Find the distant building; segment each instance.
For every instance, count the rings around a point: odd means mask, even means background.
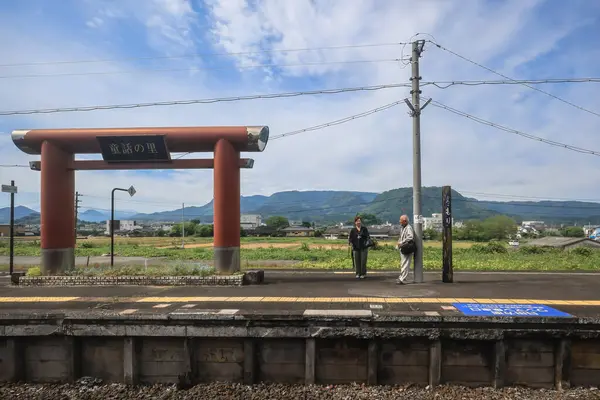
[[[17,236],[33,236],[35,232],[31,229],[27,229],[25,225],[15,224],[14,227],[14,235]],[[0,224],[0,237],[9,237],[10,235],[10,224]]]
[[[563,250],[567,250],[578,247],[585,247],[596,248],[600,249],[600,242],[592,240],[588,238],[580,238],[558,237],[546,237],[542,238],[536,239],[527,243],[528,245],[540,247],[551,247],[558,248]]]
[[[295,226],[291,226],[280,230],[285,233],[286,236],[291,237],[305,237],[314,236],[314,229],[311,227]]]
[[[256,229],[257,227],[261,226],[262,222],[262,219],[260,215],[256,214],[242,214],[240,218],[240,222],[241,228],[246,229]]]
[[[135,230],[139,230],[143,228],[135,221],[133,220],[115,220],[114,223],[115,223],[114,228],[114,232],[131,232]],[[110,235],[110,224],[111,220],[106,220],[106,228],[105,233]]]
[[[433,213],[431,217],[424,217],[423,220],[424,220],[423,229],[426,230],[431,229],[438,232],[442,232],[443,228],[443,215],[440,213]],[[460,222],[455,223],[452,217],[452,225],[456,227],[462,227],[462,223]]]

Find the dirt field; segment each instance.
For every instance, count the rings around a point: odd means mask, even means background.
[[[243,237],[241,240],[241,248],[246,249],[281,248],[282,249],[296,249],[305,244],[314,249],[347,249],[346,240],[328,240],[321,238],[267,238]],[[115,239],[115,245],[133,245],[153,247],[162,249],[166,249],[181,246],[182,238],[170,237],[123,237],[117,236]],[[192,237],[185,237],[185,248],[211,248],[213,245],[212,238]],[[78,244],[89,242],[99,246],[109,246],[111,240],[107,237],[90,237],[92,238],[79,237],[77,240]],[[453,248],[468,248],[472,246],[474,242],[453,241]],[[22,242],[39,241],[40,237],[17,237],[15,242]],[[425,241],[425,246],[429,247],[440,248],[442,245],[441,241]],[[393,239],[379,241],[380,244],[395,245],[396,241]]]

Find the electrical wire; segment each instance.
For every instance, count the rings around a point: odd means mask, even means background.
[[[175,59],[199,57],[232,56],[236,56],[256,54],[294,52],[331,50],[357,48],[396,46],[404,46],[408,43],[400,42],[395,42],[391,43],[384,43],[353,45],[344,45],[334,46],[282,49],[277,49],[237,52],[207,53],[199,53],[177,56],[134,57],[92,60],[73,60],[51,61],[29,62],[6,64],[0,64],[0,67],[31,66],[42,65],[86,64],[91,63],[101,63],[127,61],[157,60],[164,59]]]
[[[554,78],[550,79],[517,80],[497,80],[493,81],[485,80],[457,81],[442,81],[422,82],[422,86],[432,85],[442,89],[446,89],[452,86],[459,85],[471,86],[488,85],[500,85],[523,84],[545,84],[568,83],[600,83],[600,78]]]
[[[515,81],[515,80],[501,73],[479,63],[457,53],[431,40],[426,41],[441,49],[449,53],[470,63],[511,81]],[[600,113],[590,110],[557,96],[543,90],[530,85],[526,83],[519,83],[522,85],[531,89],[539,92],[562,102],[580,110],[591,114],[600,117]]]
[[[201,99],[183,100],[124,104],[100,105],[77,107],[54,108],[6,111],[0,111],[0,116],[42,114],[72,112],[82,112],[102,110],[125,109],[141,108],[146,107],[169,106],[199,104],[209,104],[223,102],[230,102],[263,99],[288,98],[309,95],[318,95],[347,93],[365,91],[376,91],[385,89],[396,88],[410,87],[410,84],[404,83],[397,83],[393,84],[389,84],[331,89],[326,89],[307,91],[288,92],[267,94]]]
[[[405,102],[405,99],[394,102],[357,114],[333,121],[325,123],[302,129],[296,130],[273,136],[274,137],[269,138],[269,141],[275,140],[295,135],[306,132],[311,131],[322,129],[333,126],[338,125],[368,116],[388,109]],[[188,152],[173,159],[176,160],[182,158],[194,152]]]
[[[546,139],[520,131],[492,122],[480,118],[459,110],[452,108],[434,100],[432,100],[430,105],[437,107],[472,120],[481,124],[487,125],[506,132],[516,134],[523,137],[550,145],[563,148],[577,152],[596,156],[600,156],[600,152],[574,146]]]
[[[41,78],[54,77],[104,75],[129,74],[165,72],[193,72],[201,70],[253,69],[256,68],[286,68],[304,66],[311,66],[340,64],[361,64],[391,62],[397,62],[401,59],[378,59],[374,60],[357,60],[311,62],[291,64],[263,64],[240,66],[233,65],[216,67],[198,67],[159,69],[138,69],[130,70],[108,71],[85,72],[73,73],[39,74],[11,75],[0,75],[0,79],[27,78]]]
[[[313,131],[341,124],[365,117],[388,109],[405,102],[405,100],[403,99],[364,112],[340,119],[311,127],[293,131],[274,136],[273,136],[271,140],[275,140],[291,136],[309,131]]]

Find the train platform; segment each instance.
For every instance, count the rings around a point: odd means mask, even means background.
[[[167,287],[131,286],[59,287],[17,287],[9,285],[8,280],[0,280],[0,313],[5,314],[24,312],[94,312],[124,315],[161,314],[213,314],[225,316],[245,315],[336,316],[448,316],[487,316],[600,317],[600,274],[583,272],[564,273],[516,272],[505,273],[483,272],[456,272],[454,283],[442,283],[440,273],[425,273],[425,283],[401,285],[394,284],[398,272],[370,272],[366,280],[357,280],[349,271],[327,272],[288,272],[266,270],[264,284],[235,287]]]

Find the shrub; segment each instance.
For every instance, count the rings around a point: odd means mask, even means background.
[[[501,243],[496,241],[492,241],[485,244],[481,244],[477,243],[473,245],[470,249],[472,252],[484,254],[492,254],[507,253],[508,251],[506,247]]]
[[[27,270],[26,276],[33,277],[41,276],[42,275],[40,267],[32,267]]]
[[[518,251],[525,254],[543,254],[555,251],[555,249],[551,247],[543,246],[521,246]]]
[[[309,245],[305,242],[304,241],[301,245],[300,249],[304,251],[309,251],[310,249]]]
[[[78,247],[88,249],[96,247],[94,243],[90,242],[84,242],[80,244],[79,243]]]
[[[586,256],[588,257],[592,255],[593,254],[593,250],[591,248],[583,247],[578,247],[571,249],[569,252],[576,255],[582,256]]]

